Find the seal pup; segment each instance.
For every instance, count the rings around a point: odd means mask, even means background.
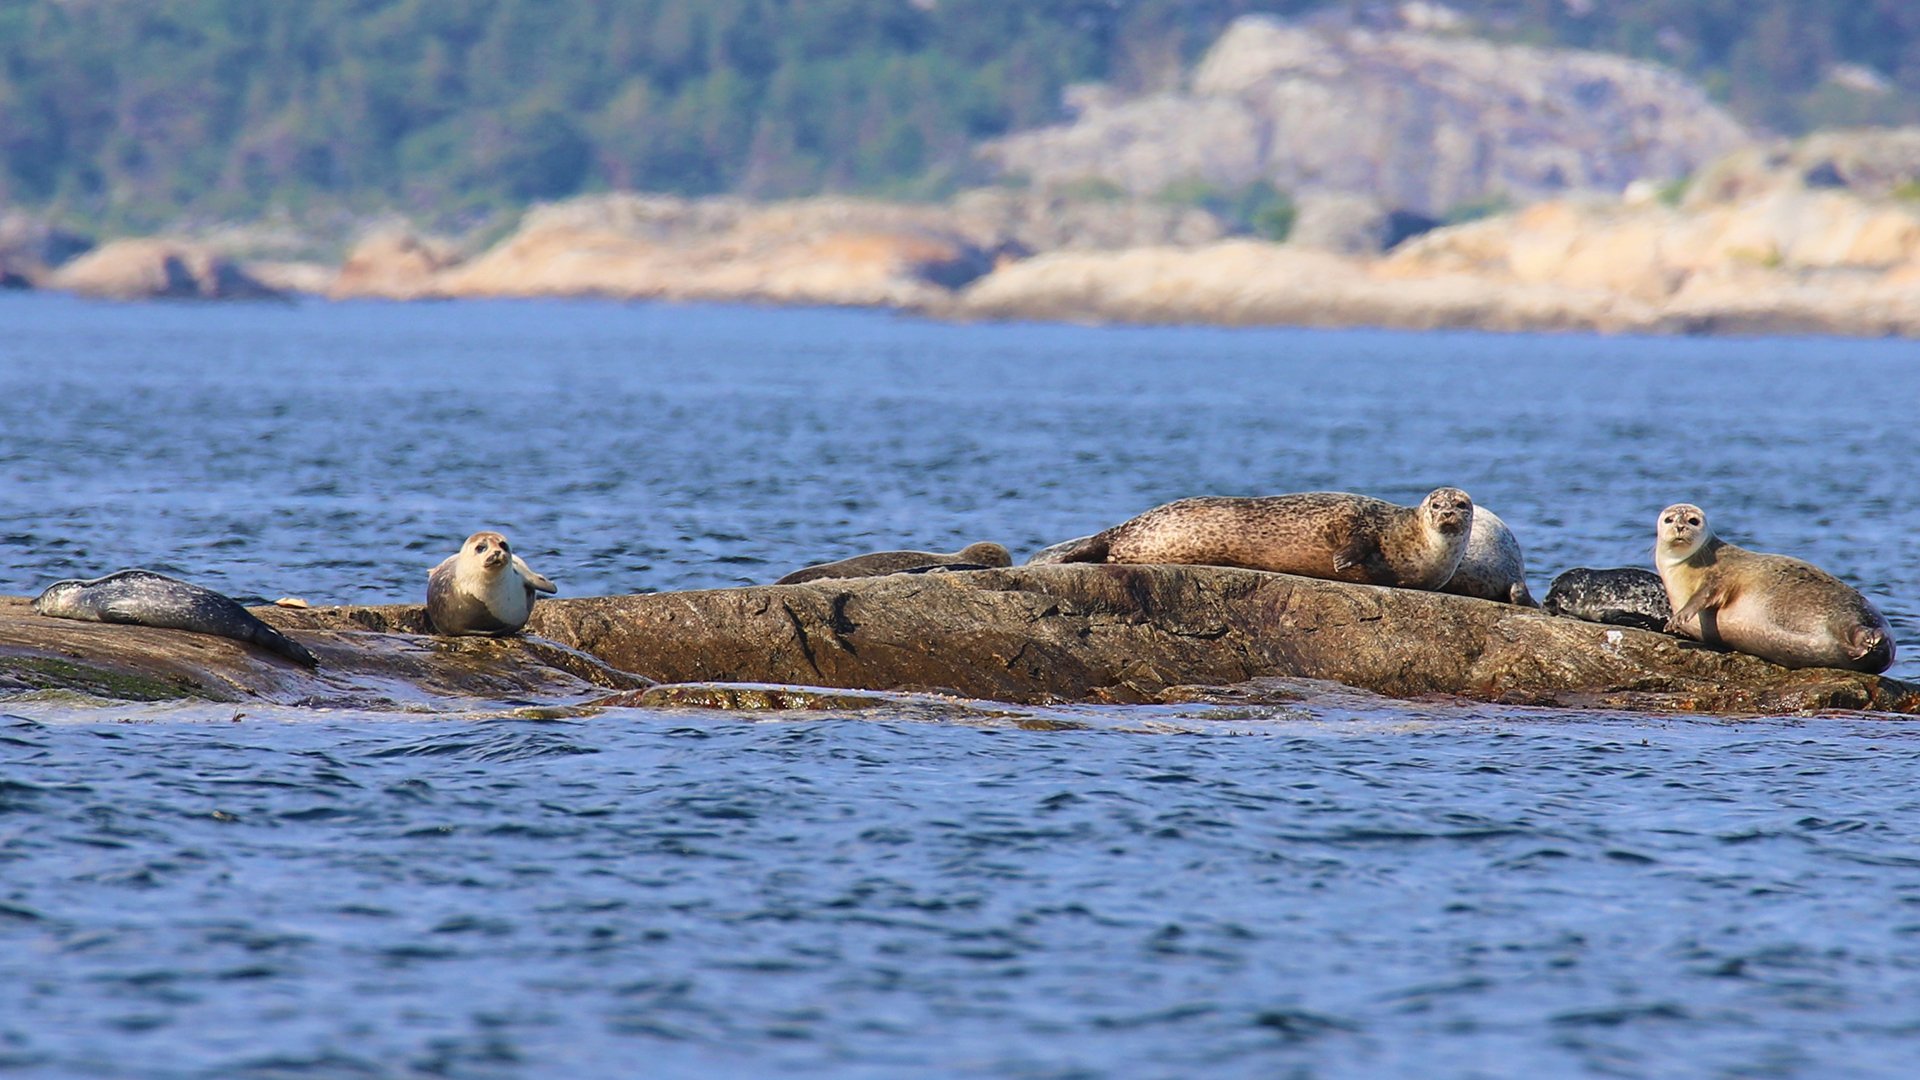
[[[1559,575],[1552,582],[1541,609],[1547,614],[1606,624],[1662,631],[1672,616],[1672,610],[1662,578],[1652,571],[1638,568],[1591,569],[1573,568]]]
[[[1667,631],[1754,655],[1789,668],[1836,667],[1876,674],[1891,666],[1896,651],[1891,628],[1879,611],[1858,591],[1809,563],[1786,556],[1749,551],[1718,539],[1698,505],[1680,503],[1663,509],[1656,526],[1655,563],[1674,611]]]
[[[530,615],[537,593],[556,593],[555,583],[531,569],[519,556],[513,554],[506,538],[498,532],[482,531],[468,537],[457,554],[447,557],[428,574],[427,618],[437,632],[444,635],[508,635],[521,631]]]
[[[1540,606],[1531,595],[1526,582],[1523,554],[1517,539],[1499,516],[1481,505],[1473,509],[1472,523],[1466,548],[1454,574],[1439,591],[1533,608]]]
[[[249,643],[308,667],[318,667],[318,661],[307,649],[257,618],[234,600],[211,589],[142,569],[126,569],[94,579],[61,580],[48,587],[31,603],[34,611],[44,616],[110,623],[142,625],[225,637]]]
[[[1459,488],[1443,487],[1430,492],[1418,506],[1408,507],[1365,496],[1340,492],[1315,492],[1259,497],[1194,497],[1161,505],[1093,536],[1057,556],[1059,562],[1164,563],[1234,566],[1357,583],[1427,590],[1438,589],[1453,576],[1467,547],[1474,510],[1470,497]]]
[[[811,566],[790,573],[776,581],[777,585],[796,584],[820,579],[872,577],[904,572],[923,572],[933,569],[972,569],[1003,568],[1011,565],[1010,553],[1002,545],[990,542],[980,542],[969,545],[954,553],[946,554],[915,551],[889,551],[866,554],[834,562]]]

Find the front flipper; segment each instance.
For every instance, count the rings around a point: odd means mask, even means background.
[[[513,555],[512,560],[512,565],[522,576],[530,588],[536,591],[550,594],[557,593],[557,586],[548,578],[532,570],[518,555]]]
[[[1710,627],[1717,624],[1717,611],[1733,599],[1724,586],[1714,585],[1697,590],[1681,608],[1673,613],[1666,625],[1666,632],[1694,637],[1704,641],[1717,640],[1718,634],[1710,632]],[[1685,629],[1690,621],[1699,628],[1697,632]]]

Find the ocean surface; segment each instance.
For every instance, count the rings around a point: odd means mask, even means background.
[[[1686,719],[1436,703],[1064,708],[1059,731],[871,712],[762,715],[622,709],[561,721],[98,703],[33,695],[0,701],[0,1077],[141,1077],[1910,1077],[1920,1056],[1920,724],[1864,717]],[[1704,339],[941,324],[886,313],[587,303],[123,305],[0,293],[0,592],[30,595],[57,579],[144,565],[256,602],[294,594],[318,604],[415,601],[431,565],[489,526],[569,595],[733,586],[864,551],[999,540],[1020,556],[1180,496],[1344,489],[1404,502],[1451,483],[1503,516],[1525,546],[1534,594],[1568,566],[1648,566],[1655,516],[1668,502],[1696,501],[1730,541],[1813,560],[1863,589],[1895,625],[1901,678],[1920,678],[1919,344],[1822,339]]]

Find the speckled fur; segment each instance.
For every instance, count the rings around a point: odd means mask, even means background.
[[[1529,607],[1538,607],[1527,586],[1523,554],[1518,541],[1503,520],[1485,507],[1475,506],[1466,551],[1453,575],[1439,591]]]
[[[1878,610],[1858,591],[1809,563],[1786,556],[1749,551],[1718,539],[1699,506],[1679,503],[1664,509],[1656,525],[1655,563],[1674,609],[1668,631],[1757,656],[1789,668],[1831,667],[1878,673],[1893,663],[1895,644],[1890,626]]]
[[[1005,546],[990,542],[978,542],[950,554],[909,551],[891,551],[866,554],[830,563],[807,567],[780,578],[775,584],[784,585],[823,579],[872,577],[932,568],[962,565],[994,568],[1011,566],[1011,557]]]
[[[1556,577],[1551,584],[1541,610],[1547,613],[1592,622],[1660,631],[1664,629],[1673,612],[1659,574],[1639,568],[1615,568],[1605,569],[1573,568]]]
[[[1469,538],[1473,510],[1470,498],[1457,488],[1441,488],[1429,494],[1418,507],[1407,507],[1364,496],[1338,492],[1315,492],[1251,498],[1203,497],[1183,499],[1157,507],[1094,536],[1059,556],[1061,562],[1168,563],[1233,566],[1359,583],[1432,590],[1444,584],[1456,571]]]

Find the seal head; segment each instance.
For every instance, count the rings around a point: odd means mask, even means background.
[[[1656,522],[1655,562],[1673,610],[1667,631],[1753,655],[1790,668],[1835,667],[1878,674],[1892,665],[1896,650],[1891,628],[1879,611],[1861,593],[1824,571],[1796,558],[1747,550],[1717,538],[1700,506],[1680,502],[1664,509]]]
[[[558,592],[553,582],[531,569],[520,557],[513,553],[507,539],[499,532],[481,531],[468,537],[457,554],[447,557],[429,573],[427,615],[435,630],[444,635],[509,635],[521,630],[529,617],[537,594]]]

